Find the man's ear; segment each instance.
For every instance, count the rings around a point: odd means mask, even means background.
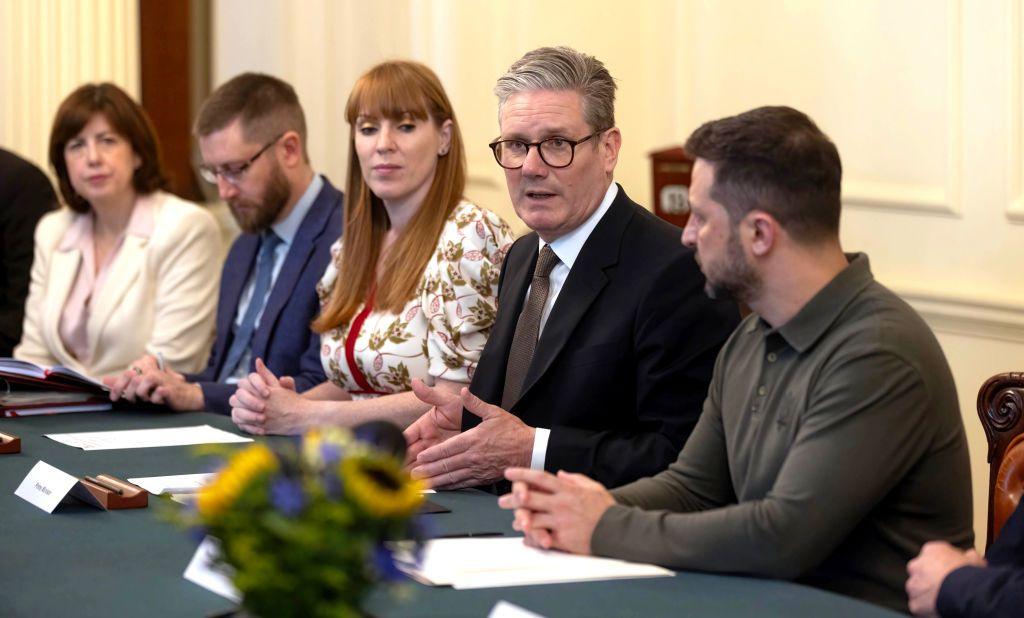
[[[614,171],[622,141],[621,134],[617,127],[614,127],[599,136],[600,142],[601,154],[604,165],[605,172],[610,174]]]
[[[743,227],[746,243],[752,255],[759,257],[765,256],[774,248],[781,230],[777,221],[770,214],[757,210],[752,210],[745,216],[743,223]]]
[[[279,139],[278,146],[278,151],[282,166],[288,168],[292,168],[304,161],[302,139],[296,131],[288,131]]]

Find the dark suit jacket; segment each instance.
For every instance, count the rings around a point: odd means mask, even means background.
[[[253,336],[251,362],[261,357],[273,373],[295,377],[297,391],[302,392],[326,380],[320,360],[320,336],[310,330],[310,323],[320,310],[316,287],[330,260],[330,247],[341,235],[343,220],[343,195],[325,179],[323,187],[300,226],[270,293],[258,327]],[[236,316],[239,300],[256,260],[260,237],[255,234],[241,234],[232,245],[223,269],[216,317],[216,337],[208,366],[202,373],[185,376],[189,381],[198,382],[203,392],[207,410],[230,414],[229,399],[236,389],[235,385],[215,382],[230,346],[233,334],[232,324]]]
[[[563,286],[543,330],[519,398],[509,410],[529,425],[551,429],[544,468],[582,472],[611,487],[659,472],[674,460],[696,423],[710,380],[717,352],[740,319],[736,304],[711,301],[703,291],[704,280],[691,251],[680,245],[681,230],[660,219],[630,200],[620,186],[615,200],[586,241]],[[489,403],[500,404],[509,350],[538,254],[538,236],[533,232],[515,242],[504,263],[498,291],[499,305],[496,321],[472,381],[471,391]],[[480,419],[464,411],[463,429],[477,425]]]
[[[0,357],[9,357],[21,338],[24,314],[24,305],[28,291],[31,265],[33,258],[33,240],[35,227],[41,217],[56,206],[57,200],[52,186],[46,175],[34,165],[10,152],[0,149]]]
[[[1024,507],[1019,505],[986,553],[987,567],[963,567],[950,573],[942,583],[937,602],[938,613],[945,618],[964,617],[1016,618],[1024,615]]]

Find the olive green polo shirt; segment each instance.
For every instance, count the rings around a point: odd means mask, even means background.
[[[859,254],[787,323],[774,329],[755,314],[744,320],[721,351],[700,420],[677,460],[664,473],[617,488],[613,493],[617,501],[600,519],[591,541],[593,553],[676,568],[790,578],[907,612],[905,565],[928,540],[943,539],[965,548],[973,545],[971,486],[967,445],[952,375],[935,337],[920,317],[901,299],[873,279],[866,255]]]

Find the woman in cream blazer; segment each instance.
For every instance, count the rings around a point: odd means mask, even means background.
[[[203,209],[160,190],[165,184],[156,138],[145,112],[115,85],[85,85],[67,97],[58,112],[50,142],[50,161],[56,171],[66,207],[45,216],[37,226],[30,288],[26,306],[23,337],[13,356],[42,365],[63,365],[94,377],[121,372],[143,354],[160,355],[178,371],[196,371],[205,364],[212,342],[221,257],[220,235],[214,217]]]

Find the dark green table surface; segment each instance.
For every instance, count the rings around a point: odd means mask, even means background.
[[[104,512],[84,506],[63,506],[50,515],[14,495],[15,489],[39,459],[75,476],[107,473],[124,478],[207,472],[211,462],[195,458],[193,446],[84,452],[50,440],[42,434],[207,424],[234,431],[228,418],[208,413],[168,414],[132,412],[111,412],[0,419],[0,430],[22,438],[22,453],[0,456],[0,616],[204,616],[232,609],[232,603],[183,579],[182,574],[199,541],[157,517],[154,507],[132,510]],[[545,616],[771,616],[881,617],[898,615],[861,602],[792,583],[683,572],[675,577],[460,591],[410,584],[401,600],[381,591],[372,596],[369,609],[376,616],[484,616],[502,598]],[[512,536],[511,515],[498,509],[494,496],[470,490],[435,494],[431,499],[452,509],[453,513],[430,515],[436,534],[501,531]]]

